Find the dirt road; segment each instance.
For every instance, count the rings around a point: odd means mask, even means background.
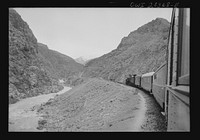
[[[12,131],[45,131],[43,130],[38,130],[37,128],[38,124],[38,120],[42,118],[41,117],[37,112],[37,109],[41,104],[46,102],[50,99],[55,97],[57,95],[62,94],[66,92],[72,88],[69,87],[63,87],[65,88],[61,91],[57,93],[53,93],[49,94],[41,95],[34,97],[27,98],[20,101],[14,104],[9,105],[9,132]]]

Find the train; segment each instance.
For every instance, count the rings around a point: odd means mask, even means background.
[[[190,131],[190,72],[190,13],[190,8],[173,8],[172,12],[170,28],[169,32],[167,50],[166,61],[155,71],[145,73],[141,75],[135,74],[130,74],[128,78],[126,79],[125,84],[131,86],[142,89],[146,91],[153,96],[162,109],[162,114],[166,117],[167,123],[167,131],[186,131],[186,132]]]

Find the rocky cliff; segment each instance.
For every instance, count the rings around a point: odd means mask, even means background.
[[[76,63],[73,59],[69,57],[52,50],[49,50],[44,44],[38,43],[36,38],[32,32],[28,25],[14,9],[9,9],[9,103],[14,103],[23,98],[34,96],[41,94],[46,94],[60,91],[64,87],[58,83],[58,79],[61,77],[67,77],[77,73],[83,66],[80,64]]]
[[[165,61],[167,44],[169,28],[170,24],[166,19],[161,18],[157,18],[142,26],[136,30],[132,32],[126,37],[122,38],[120,43],[116,49],[98,58],[94,59],[90,61],[86,64],[85,69],[83,76],[88,77],[100,77],[111,80],[116,81],[123,82],[128,74],[142,74],[147,72],[154,71]]]

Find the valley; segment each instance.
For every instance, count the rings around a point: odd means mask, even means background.
[[[157,18],[129,33],[128,36],[122,38],[118,46],[111,51],[97,58],[87,60],[82,57],[74,59],[55,50],[51,50],[49,46],[39,42],[37,40],[29,26],[15,10],[11,8],[9,10],[9,91],[8,95],[9,99],[9,120],[8,124],[9,128],[9,132],[21,132],[25,131],[32,132],[96,132],[139,131],[166,131],[166,122],[165,118],[161,113],[161,109],[152,97],[145,92],[133,87],[125,86],[125,80],[129,74],[135,74],[140,75],[149,72],[154,71],[166,61],[168,36],[170,24],[165,18]]]

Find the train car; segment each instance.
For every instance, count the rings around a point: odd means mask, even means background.
[[[143,74],[141,77],[141,88],[145,89],[146,91],[150,92],[151,95],[152,93],[152,85],[154,72],[148,72],[150,73]]]
[[[135,86],[135,78],[136,74],[134,74],[130,76],[130,82],[131,86]]]
[[[125,84],[128,85],[130,85],[130,78],[128,78],[130,77],[126,78]]]
[[[162,108],[164,112],[165,106],[165,90],[167,79],[167,65],[165,61],[155,72],[153,78],[153,84],[152,93],[154,97],[160,106],[162,107]]]
[[[141,76],[140,75],[136,75],[135,78],[135,86],[137,87],[141,87]]]
[[[190,14],[190,8],[174,8],[172,14],[170,31],[167,55],[168,56],[167,63],[167,81],[165,97],[165,110],[168,123],[167,126],[167,130],[170,131],[190,131],[190,69]]]
[[[126,85],[133,86],[135,86],[135,78],[136,74],[131,75],[131,73],[128,78],[126,80]]]

